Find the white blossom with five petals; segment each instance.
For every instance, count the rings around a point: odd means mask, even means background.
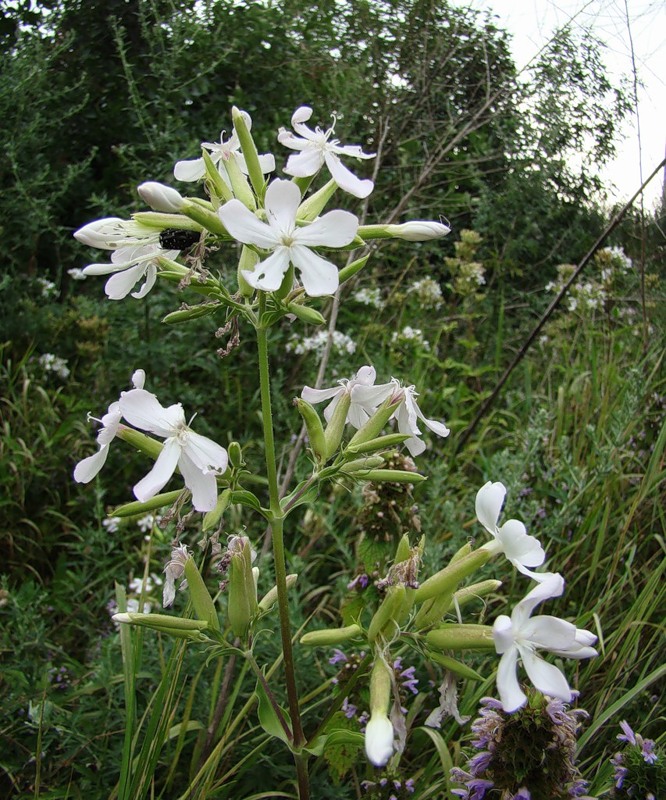
[[[374,367],[366,365],[360,368],[353,378],[338,380],[338,386],[325,389],[317,389],[307,386],[303,388],[301,396],[307,403],[316,404],[329,400],[331,401],[324,410],[324,416],[327,422],[330,420],[339,402],[346,394],[350,395],[350,404],[346,420],[356,429],[360,429],[376,410],[379,404],[375,398],[372,389],[378,389],[377,397],[386,396],[382,387],[375,387],[376,371]],[[366,387],[369,391],[359,393],[359,387]]]
[[[590,658],[597,655],[597,651],[592,647],[597,637],[589,631],[578,629],[571,623],[556,617],[544,615],[530,617],[537,605],[547,599],[560,596],[564,588],[564,580],[560,574],[546,573],[537,585],[514,607],[511,617],[500,615],[493,624],[493,637],[497,653],[501,655],[497,676],[497,687],[504,710],[510,713],[526,704],[527,698],[520,686],[516,675],[517,661],[521,661],[530,680],[537,690],[548,696],[571,702],[572,693],[566,679],[557,667],[544,661],[535,651],[545,649],[556,655],[576,659]]]
[[[359,145],[340,145],[339,140],[331,138],[335,128],[335,116],[333,125],[325,131],[318,127],[313,131],[305,123],[312,117],[313,110],[307,106],[301,106],[293,113],[291,123],[298,136],[283,128],[279,130],[278,141],[286,147],[301,152],[288,158],[285,172],[296,177],[313,177],[325,163],[336,183],[345,191],[359,198],[366,198],[372,191],[374,187],[373,181],[360,179],[344,166],[340,159],[341,155],[348,156],[359,159],[372,159],[376,154],[365,154]]]
[[[224,139],[224,131],[220,132],[220,143],[203,142],[200,146],[208,151],[212,161],[217,167],[220,174],[225,182],[230,185],[225,164],[232,158],[236,160],[240,169],[244,174],[248,173],[247,165],[240,149],[240,141],[234,129],[228,140]],[[205,176],[205,163],[203,158],[176,162],[174,169],[174,176],[179,180],[186,182],[197,181]],[[275,171],[275,160],[272,154],[259,155],[259,164],[264,175]],[[250,116],[245,111],[241,111],[247,129],[251,131],[252,123]]]
[[[320,246],[338,248],[350,244],[355,237],[358,226],[358,219],[349,212],[338,210],[330,211],[307,225],[299,226],[296,220],[301,198],[300,190],[293,182],[277,178],[268,187],[265,197],[265,207],[267,222],[262,221],[239,200],[233,198],[218,210],[219,217],[230,235],[240,242],[273,252],[255,266],[253,271],[243,271],[243,276],[252,287],[265,291],[274,291],[279,288],[291,262],[299,271],[305,292],[311,296],[331,295],[339,286],[338,270],[335,265],[314,252],[311,248]]]
[[[509,561],[522,573],[538,581],[542,581],[548,573],[535,573],[528,567],[538,567],[545,561],[545,552],[537,539],[527,534],[525,526],[521,521],[514,519],[507,520],[502,526],[498,527],[499,518],[506,494],[506,487],[500,482],[488,482],[477,493],[475,502],[476,514],[479,521],[493,537],[492,541],[484,545],[484,549],[488,550],[495,554],[503,552]]]
[[[119,402],[122,415],[131,425],[166,439],[164,445],[151,471],[134,486],[134,493],[138,500],[145,502],[158,493],[165,485],[178,467],[183,477],[185,484],[192,494],[192,502],[195,510],[205,512],[212,510],[217,502],[217,484],[216,477],[226,470],[228,462],[227,450],[208,438],[196,433],[187,425],[182,405],[178,403],[165,408],[160,404],[155,395],[139,388],[122,394]]]

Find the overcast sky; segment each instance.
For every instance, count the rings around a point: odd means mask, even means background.
[[[514,59],[519,68],[525,65],[551,37],[554,30],[571,21],[574,26],[591,26],[598,38],[606,43],[604,58],[610,76],[632,76],[632,41],[637,74],[643,85],[638,87],[638,113],[624,124],[625,140],[620,146],[618,158],[601,174],[610,187],[609,197],[613,200],[628,199],[641,184],[640,169],[642,155],[643,175],[645,179],[664,157],[666,146],[666,0],[451,0],[459,6],[491,10],[498,18],[498,26],[512,33]],[[650,209],[661,192],[663,173],[652,181],[645,193],[646,208]],[[639,150],[639,125],[641,146]]]

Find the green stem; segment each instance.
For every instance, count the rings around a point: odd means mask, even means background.
[[[257,335],[260,387],[266,463],[270,502],[270,507],[273,517],[271,524],[274,560],[286,685],[293,736],[293,746],[297,749],[306,744],[301,721],[292,646],[286,579],[286,564],[283,529],[284,513],[280,506],[271,403],[267,330],[263,325],[266,300],[264,292],[259,292],[259,319],[257,327]],[[301,800],[309,800],[309,785],[305,758],[295,755],[298,776],[299,796]]]

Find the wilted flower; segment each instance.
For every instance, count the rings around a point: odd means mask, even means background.
[[[118,405],[123,417],[132,425],[166,439],[164,445],[151,471],[134,488],[135,497],[142,501],[146,501],[158,493],[168,481],[178,466],[183,477],[185,484],[192,494],[192,504],[197,511],[211,511],[217,502],[217,484],[216,477],[227,469],[228,459],[226,450],[208,438],[196,433],[187,425],[182,405],[178,403],[165,408],[160,404],[155,395],[140,388],[122,394]]]
[[[564,589],[564,580],[560,574],[546,573],[538,584],[515,606],[510,618],[505,615],[498,616],[493,626],[493,637],[497,653],[501,655],[497,676],[497,685],[504,710],[508,712],[515,711],[526,703],[527,697],[520,687],[516,674],[517,663],[520,658],[533,685],[543,694],[569,702],[572,694],[566,679],[557,667],[546,662],[535,653],[540,649],[545,649],[557,655],[577,659],[589,658],[598,654],[592,646],[597,637],[586,630],[577,629],[572,623],[552,616],[530,616],[535,607],[546,599],[560,596]]]
[[[165,577],[163,592],[163,606],[166,608],[173,604],[175,597],[175,582],[181,579],[185,570],[185,564],[190,557],[186,545],[180,545],[172,549],[171,556],[164,569]],[[183,589],[187,583],[184,580],[180,588]]]
[[[340,145],[339,140],[331,138],[335,128],[335,116],[333,125],[325,131],[318,127],[313,131],[305,124],[313,114],[311,107],[301,106],[292,115],[292,126],[299,137],[281,127],[278,136],[278,141],[285,146],[301,152],[289,157],[284,172],[297,177],[313,177],[325,163],[337,184],[345,191],[359,198],[365,198],[372,192],[374,185],[372,181],[360,179],[347,169],[340,160],[341,154],[359,159],[372,159],[375,154],[364,154],[360,146]]]
[[[265,291],[277,291],[291,262],[299,271],[305,292],[312,297],[333,294],[339,286],[338,271],[334,264],[324,259],[310,248],[322,246],[337,248],[350,244],[356,235],[358,220],[353,214],[340,210],[330,211],[308,225],[298,226],[296,222],[297,213],[301,198],[300,189],[290,181],[276,179],[268,187],[265,198],[266,223],[260,220],[239,200],[232,199],[219,209],[218,213],[225,227],[233,237],[244,244],[253,245],[273,253],[256,265],[252,271],[243,271],[243,276],[252,287]]]
[[[532,572],[527,568],[540,566],[545,561],[545,552],[536,538],[527,534],[525,526],[522,522],[514,519],[507,520],[500,528],[498,522],[506,493],[506,487],[500,482],[487,482],[476,494],[476,514],[479,521],[495,539],[483,546],[494,553],[503,552],[507,558],[520,572],[540,581],[546,573],[540,574]]]
[[[228,140],[224,140],[224,131],[221,132],[219,143],[202,142],[201,147],[207,150],[213,163],[217,166],[219,173],[230,187],[230,183],[225,165],[231,158],[235,159],[240,169],[244,174],[248,173],[247,166],[240,149],[240,141],[234,129]],[[186,182],[195,181],[204,177],[206,169],[204,159],[199,158],[192,160],[186,160],[177,162],[174,168],[174,176],[179,180]],[[275,170],[275,160],[272,154],[259,155],[259,164],[263,173],[267,174]],[[251,131],[252,121],[248,112],[240,111],[247,129]]]
[[[399,381],[392,379],[394,397],[402,396],[402,402],[396,410],[393,415],[397,422],[398,431],[402,434],[409,434],[410,438],[406,440],[405,445],[412,456],[417,456],[426,449],[426,444],[420,438],[421,432],[418,426],[418,420],[422,421],[428,429],[442,437],[447,437],[450,431],[445,424],[436,420],[426,418],[415,400],[418,394],[414,385],[401,387]]]

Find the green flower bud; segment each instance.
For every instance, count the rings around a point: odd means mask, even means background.
[[[451,672],[462,677],[467,679],[480,681],[484,680],[483,676],[470,667],[459,661],[450,657],[430,650],[427,654],[429,659],[439,664]]]
[[[358,638],[362,635],[362,628],[357,624],[353,624],[342,628],[318,630],[307,633],[300,639],[300,644],[308,646],[335,646],[343,643],[351,639]]]
[[[138,212],[132,215],[135,221],[147,226],[161,230],[174,229],[195,231],[200,233],[203,227],[195,221],[181,214],[157,212],[150,211],[148,212]]]
[[[439,595],[455,591],[462,580],[485,564],[493,555],[487,550],[479,548],[458,559],[422,583],[416,591],[416,602],[422,602]]]
[[[258,607],[261,612],[267,612],[274,606],[278,599],[278,595],[277,586],[275,586],[270,589],[258,603]],[[286,584],[288,590],[290,588],[296,583],[298,576],[297,574],[291,574],[286,576]]]
[[[175,324],[186,321],[211,315],[220,308],[220,304],[216,302],[208,303],[204,302],[192,307],[171,312],[164,317],[162,321],[166,324]]]
[[[183,205],[181,209],[182,213],[196,222],[211,233],[228,237],[228,233],[224,227],[219,217],[213,210],[209,210],[190,198],[183,200]]]
[[[247,166],[249,177],[255,192],[258,197],[263,197],[265,183],[262,169],[260,165],[258,152],[253,138],[248,128],[241,112],[237,107],[232,107],[232,116],[233,124],[241,145],[241,149]],[[233,159],[233,158],[226,162],[227,169]]]
[[[502,581],[490,579],[464,587],[455,592],[451,601],[449,608],[460,608],[477,598],[480,598],[496,591],[502,585]]]
[[[308,306],[293,302],[288,302],[287,307],[288,311],[307,324],[320,325],[325,324],[326,320],[320,312]]]
[[[347,415],[351,402],[351,396],[349,392],[344,392],[340,397],[338,402],[330,419],[327,424],[325,431],[326,455],[327,461],[336,453],[341,442],[346,424]]]
[[[444,615],[450,607],[453,594],[452,591],[440,595],[425,601],[414,618],[414,626],[417,630],[421,630],[441,621]]]
[[[175,490],[173,491],[156,495],[145,502],[135,501],[122,505],[113,510],[109,515],[123,518],[141,514],[168,506],[177,501],[182,494],[182,490]]]
[[[230,463],[234,468],[239,469],[246,465],[242,453],[242,449],[240,445],[237,441],[233,441],[228,444],[227,449]]]
[[[206,621],[211,629],[219,630],[220,626],[216,609],[210,594],[193,558],[189,557],[185,562],[184,567],[184,573],[187,580],[189,594],[195,613],[199,620]]]
[[[311,222],[317,218],[333,195],[338,187],[335,181],[331,179],[324,186],[301,203],[297,212],[297,220],[302,220],[306,222]]]
[[[491,626],[472,624],[457,624],[453,623],[429,632],[425,637],[428,647],[435,649],[446,650],[485,649],[491,650],[495,649]]]
[[[389,434],[369,440],[360,444],[348,445],[345,449],[345,453],[358,454],[384,449],[396,447],[403,443],[408,439],[411,438],[410,434]],[[336,407],[336,411],[340,404]]]
[[[362,269],[364,268],[371,255],[367,255],[356,260],[344,267],[339,272],[339,283],[341,285],[355,275]]]
[[[341,473],[350,474],[358,472],[362,470],[371,470],[385,463],[385,459],[381,456],[369,456],[364,458],[358,459],[345,463],[340,469]]]
[[[392,639],[399,630],[400,624],[399,620],[403,618],[405,609],[409,604],[406,586],[402,585],[395,585],[389,587],[383,600],[373,617],[368,628],[368,641],[372,644],[381,636],[387,640]]]
[[[225,161],[225,166],[235,197],[239,200],[251,211],[255,211],[257,207],[254,194],[246,177],[240,169],[238,162],[236,158],[231,158]],[[263,184],[263,175],[262,177],[262,186]]]
[[[235,635],[244,638],[251,623],[258,610],[255,580],[252,571],[252,556],[249,539],[244,536],[236,536],[231,539],[228,546],[228,551],[231,556],[228,574],[228,614],[230,624]]]
[[[114,621],[124,624],[132,624],[150,628],[166,632],[175,632],[180,631],[186,633],[206,630],[209,626],[207,621],[202,620],[186,619],[174,616],[150,613],[150,614],[131,612],[113,614]]]
[[[219,201],[228,201],[233,199],[233,194],[221,176],[219,171],[213,162],[206,148],[202,148],[202,155],[206,170],[205,180],[211,195]]]
[[[121,425],[118,430],[117,436],[141,452],[147,455],[153,459],[157,459],[161,452],[163,447],[162,443],[136,430]]]
[[[306,427],[311,449],[318,463],[321,464],[325,463],[327,450],[323,426],[320,418],[313,406],[308,403],[301,398],[296,398],[294,403],[302,417]]]
[[[398,406],[402,402],[401,398],[393,402],[393,398],[387,398],[378,408],[375,412],[366,422],[354,435],[350,441],[348,447],[364,443],[377,438]]]
[[[228,488],[222,491],[218,497],[215,507],[204,515],[202,526],[202,531],[207,532],[217,527],[223,514],[230,504],[232,491]]]
[[[416,484],[427,480],[427,477],[415,472],[407,471],[384,469],[372,469],[364,473],[357,473],[356,477],[361,478],[365,480],[377,482],[386,482],[409,483]]]

